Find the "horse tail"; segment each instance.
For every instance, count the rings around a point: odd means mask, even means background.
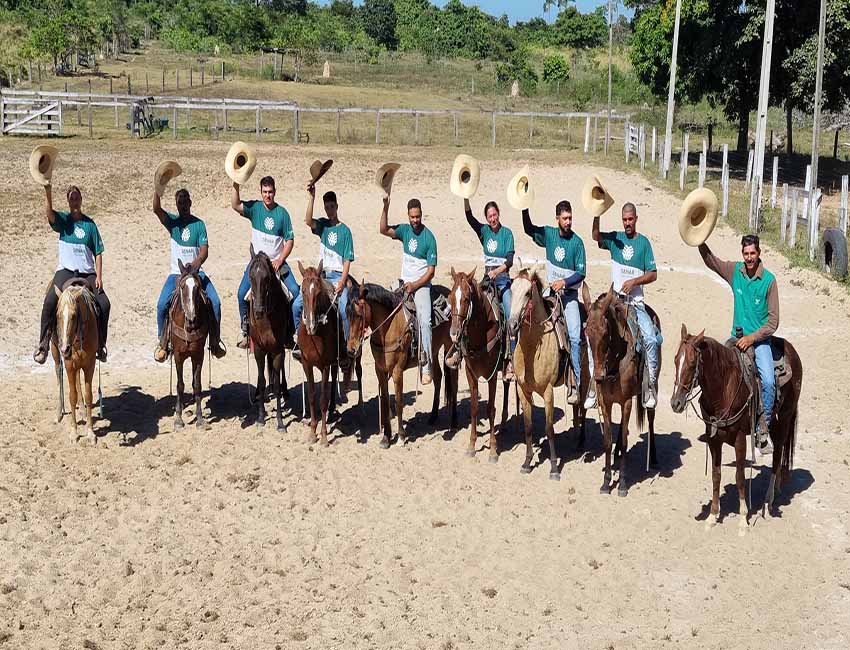
[[[452,369],[448,367],[444,356],[442,365],[443,369],[444,383],[444,389],[446,404],[447,408],[451,404],[452,386],[453,377]]]
[[[798,408],[795,408],[792,420],[790,424],[788,434],[784,443],[784,448],[782,457],[781,472],[790,472],[793,468],[793,464],[797,433]]]
[[[640,430],[642,431],[643,429],[645,418],[645,408],[643,404],[643,400],[640,394],[636,396],[636,400],[637,404],[636,407],[637,423]]]

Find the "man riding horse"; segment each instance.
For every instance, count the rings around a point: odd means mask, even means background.
[[[409,223],[388,226],[388,214],[390,202],[389,193],[383,199],[383,206],[380,218],[379,232],[384,236],[401,241],[403,246],[401,277],[405,298],[413,294],[418,325],[418,344],[420,363],[422,370],[421,380],[423,384],[430,384],[432,380],[432,340],[431,319],[432,313],[431,282],[434,276],[437,262],[437,243],[432,233],[422,222],[422,209],[420,199],[413,198],[408,201],[407,212]]]
[[[638,213],[634,204],[629,201],[623,205],[622,212],[623,231],[600,232],[599,216],[594,217],[592,227],[592,237],[598,244],[599,248],[610,252],[612,259],[612,273],[613,289],[623,301],[634,307],[638,327],[648,374],[648,390],[644,397],[644,408],[655,409],[657,402],[657,390],[659,347],[658,334],[644,303],[643,285],[655,282],[657,278],[657,270],[650,240],[637,232]]]
[[[46,204],[46,216],[51,229],[59,235],[58,251],[59,263],[51,284],[46,293],[41,314],[39,343],[33,355],[34,360],[41,365],[45,362],[56,321],[56,311],[63,285],[74,278],[83,280],[95,298],[99,310],[97,359],[104,363],[107,359],[106,341],[110,307],[110,302],[103,289],[103,270],[102,261],[104,246],[98,229],[94,221],[81,211],[82,199],[80,188],[72,186],[67,190],[68,211],[57,211],[52,208],[52,188],[49,182],[44,185]]]
[[[165,335],[170,303],[181,274],[180,262],[199,275],[202,288],[208,299],[207,307],[210,315],[209,348],[216,358],[221,358],[227,354],[220,341],[221,301],[210,278],[201,270],[208,257],[209,249],[207,230],[203,221],[191,213],[192,204],[190,194],[187,189],[180,189],[175,194],[177,214],[166,212],[162,207],[160,194],[154,190],[153,203],[153,210],[162,225],[169,231],[171,239],[171,254],[170,271],[162,288],[157,304],[157,321],[159,341],[155,350],[154,357],[157,362],[164,362],[168,357],[168,345]]]
[[[291,300],[295,300],[300,292],[299,285],[286,261],[292,251],[294,244],[294,235],[290,215],[284,207],[275,202],[275,180],[270,176],[265,176],[260,180],[261,201],[252,200],[242,201],[240,194],[240,184],[234,181],[231,202],[232,209],[240,215],[250,220],[252,229],[251,243],[255,254],[263,252],[270,258],[274,270],[283,282],[290,295]],[[248,307],[246,296],[250,289],[250,279],[248,273],[250,265],[249,261],[238,289],[237,295],[240,318],[241,336],[237,346],[242,349],[248,349]]]
[[[771,337],[779,326],[779,299],[776,278],[764,265],[760,259],[760,241],[758,235],[744,235],[741,241],[743,261],[725,261],[716,257],[705,243],[699,244],[699,251],[706,266],[725,280],[732,288],[734,309],[733,313],[732,336],[737,338],[736,347],[744,353],[752,346],[761,386],[762,410],[756,429],[756,447],[763,456],[772,453],[769,426],[771,422],[776,394],[773,357],[770,343]]]
[[[563,199],[555,206],[556,226],[537,226],[532,223],[528,209],[523,209],[522,214],[524,232],[539,246],[546,249],[547,267],[548,294],[555,297],[560,301],[565,318],[569,337],[571,366],[574,378],[574,389],[570,393],[568,400],[569,404],[578,404],[580,391],[581,361],[582,323],[578,297],[578,290],[585,278],[586,270],[584,245],[579,235],[572,230],[572,209],[569,201]],[[592,408],[596,401],[595,387],[591,380],[584,405],[585,410]],[[588,349],[588,359],[591,379],[593,375],[593,357]]]

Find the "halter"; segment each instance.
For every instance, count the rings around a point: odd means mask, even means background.
[[[471,359],[491,351],[493,346],[486,339],[486,334],[484,347],[478,350],[470,350],[468,347],[468,325],[472,315],[473,309],[473,297],[476,293],[480,294],[473,285],[474,284],[467,279],[465,280],[470,287],[470,294],[466,313],[460,325],[460,331],[457,344],[462,355]],[[499,325],[499,330],[494,341],[499,341],[500,347],[500,352],[497,358],[493,369],[487,377],[485,381],[489,381],[496,373],[501,364],[503,339],[504,330],[498,314],[493,313]],[[530,299],[528,302],[529,307],[533,306]]]
[[[334,291],[327,309],[317,318],[318,324],[323,325],[327,324],[329,315],[333,308],[338,307],[339,294]],[[322,277],[317,279],[320,285],[320,289],[324,290],[323,284],[325,281]],[[304,317],[305,312],[302,312],[301,317],[301,322],[306,328],[306,323]]]
[[[392,351],[399,348],[400,344],[390,350],[388,350],[371,340],[372,335],[376,332],[395,316],[395,315],[403,305],[403,301],[400,301],[398,305],[392,309],[388,315],[377,327],[373,328],[371,333],[365,335],[366,327],[362,328],[364,333],[359,340],[355,352],[355,356],[359,353],[366,339],[369,338],[370,342],[373,347],[382,348],[385,352]],[[365,298],[358,297],[352,302],[363,301],[364,306],[368,304]],[[364,313],[363,319],[366,318]]]
[[[615,377],[619,374],[619,368],[615,371],[610,370],[609,365],[609,359],[611,355],[611,347],[609,341],[608,351],[605,357],[603,365],[604,377],[604,381]],[[608,311],[607,309],[603,315],[605,320],[605,326],[603,336],[603,340],[611,339],[610,328],[611,326],[609,316],[610,305]],[[593,350],[588,350],[591,355]]]

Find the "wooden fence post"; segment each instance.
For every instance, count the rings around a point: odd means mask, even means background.
[[[193,66],[190,65],[189,72],[189,87],[193,89]]]
[[[745,181],[748,186],[750,185],[752,178],[753,170],[754,154],[754,150],[749,150],[748,155],[748,159],[746,173],[746,177]]]
[[[415,112],[415,144],[417,145],[419,144],[420,122],[420,114],[417,112]]]
[[[533,141],[534,120],[534,116],[532,114],[529,118],[529,145],[531,145]]]
[[[796,235],[798,212],[798,189],[794,188],[792,191],[792,200],[791,217],[790,230],[789,245],[792,249],[796,247]]]
[[[225,133],[229,130],[228,117],[228,110],[225,108],[223,111],[223,115],[224,129]]]
[[[783,196],[781,220],[780,241],[781,244],[785,244],[787,237],[788,215],[788,183],[783,183]]]
[[[110,95],[114,94],[113,91],[113,79],[111,75],[109,78],[109,91]]]
[[[656,127],[652,127],[652,139],[651,160],[653,163],[656,161],[657,139],[657,131]]]
[[[598,114],[594,118],[593,140],[592,151],[596,154],[598,143]]]
[[[176,69],[175,71],[176,77],[176,89],[178,90],[180,89],[179,70],[180,69]]]
[[[584,153],[588,153],[589,149],[590,142],[590,116],[587,116],[586,121],[585,130]]]
[[[773,161],[772,177],[771,200],[771,207],[773,210],[776,206],[776,190],[778,179],[778,166],[779,160],[778,156],[774,156]]]
[[[92,110],[91,100],[91,96],[89,95],[87,106],[88,127],[89,139],[93,138]]]
[[[221,60],[221,68],[220,77],[222,82],[224,81],[225,71],[225,62]]]
[[[145,74],[145,78],[146,94],[148,95],[150,94],[149,77],[148,71],[146,69]]]
[[[336,141],[338,145],[341,141],[341,111],[338,107],[337,111],[336,122]]]
[[[684,141],[680,159],[680,190],[684,190],[686,183],[688,161],[689,139],[689,134],[687,131],[684,135]]]
[[[201,74],[201,85],[203,88],[205,81],[205,65],[202,65],[200,70]]]
[[[258,105],[255,111],[255,139],[259,141],[260,135],[260,106]],[[294,133],[294,137],[297,141],[297,130],[293,129]]]
[[[293,112],[293,143],[297,145],[299,141],[300,121],[300,113],[297,107]]]
[[[839,213],[839,227],[843,233],[847,234],[848,218],[848,176],[844,174],[841,178],[841,189]]]
[[[458,116],[457,112],[453,112],[454,132],[454,145],[457,146],[459,145],[459,127]]]
[[[375,141],[375,145],[380,144],[380,134],[381,114],[379,108],[376,112],[376,122]]]
[[[494,147],[496,146],[496,112],[492,112],[491,136],[491,146]]]
[[[162,68],[161,87],[161,92],[165,92],[165,78],[166,72],[164,67]]]
[[[172,131],[173,139],[176,140],[177,136],[177,109],[175,105],[173,109],[172,124]]]

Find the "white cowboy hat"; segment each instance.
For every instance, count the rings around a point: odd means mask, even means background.
[[[155,172],[154,183],[154,188],[157,195],[161,198],[168,183],[174,178],[178,176],[182,173],[182,169],[178,163],[174,161],[163,161],[157,168]]]
[[[324,162],[316,160],[311,164],[310,169],[311,180],[309,184],[315,185],[322,176],[330,169],[333,164],[333,159],[329,159]]]
[[[398,163],[390,162],[392,163],[386,163],[379,168],[376,173],[376,177],[375,181],[377,186],[381,189],[385,196],[389,196],[394,177],[401,165]]]
[[[450,191],[457,196],[468,199],[475,195],[480,179],[480,164],[478,160],[466,154],[459,154],[455,159],[451,173],[450,180]]]
[[[244,185],[248,180],[254,171],[257,161],[256,155],[252,148],[244,142],[238,141],[231,146],[225,160],[224,167],[227,174],[234,182],[240,185]]]
[[[53,170],[58,154],[58,149],[50,145],[41,145],[34,148],[29,159],[29,167],[32,178],[38,183],[45,186],[50,185]]]
[[[716,226],[718,214],[718,200],[714,192],[704,187],[691,191],[681,205],[678,223],[680,236],[684,242],[690,246],[698,246],[706,241]]]
[[[596,175],[592,175],[586,181],[582,191],[582,203],[585,209],[594,217],[600,216],[605,212],[614,204],[614,200],[605,188],[600,180]]]
[[[530,184],[528,167],[526,164],[509,182],[507,188],[507,200],[512,207],[519,210],[527,209],[534,203],[534,191]]]

